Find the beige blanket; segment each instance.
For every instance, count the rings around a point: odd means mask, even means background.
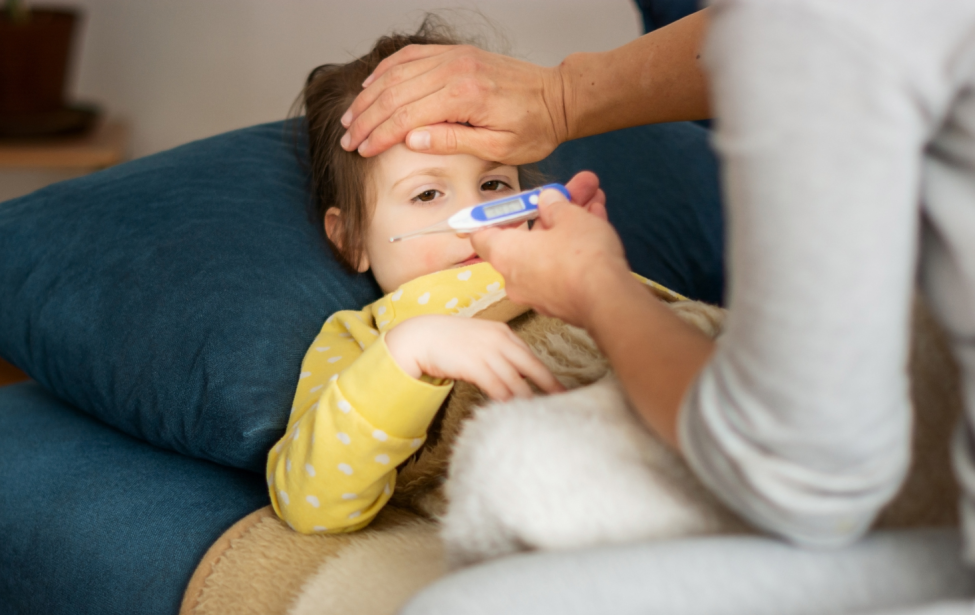
[[[280,614],[374,615],[395,613],[415,592],[445,573],[444,555],[436,523],[430,519],[444,511],[445,502],[441,487],[450,457],[450,447],[471,411],[485,399],[474,386],[459,383],[435,421],[425,448],[401,468],[395,497],[368,529],[350,535],[300,536],[278,520],[268,508],[254,512],[227,531],[208,551],[187,588],[180,614],[213,615],[229,613]],[[921,303],[917,305],[911,361],[912,395],[916,412],[915,455],[910,475],[900,493],[878,518],[878,527],[951,525],[956,523],[957,488],[949,468],[948,437],[961,406],[957,372],[943,336]],[[502,294],[479,301],[467,315],[509,322],[566,384],[581,387],[601,377],[608,368],[593,347],[585,348],[585,338],[562,330],[567,325],[534,314],[506,300]],[[672,302],[672,306],[681,317],[714,337],[719,333],[724,311],[695,302]]]

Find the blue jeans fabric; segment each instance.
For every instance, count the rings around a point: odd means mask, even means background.
[[[0,387],[0,606],[0,615],[173,615],[178,612],[184,589],[201,558],[215,540],[237,520],[268,503],[263,477],[162,450],[125,435],[63,404],[32,382]]]

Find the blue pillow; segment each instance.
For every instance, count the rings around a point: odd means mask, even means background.
[[[294,141],[286,123],[274,123],[228,133],[52,186],[0,206],[0,354],[60,398],[131,435],[162,447],[234,467],[262,471],[267,450],[284,430],[304,352],[325,319],[336,310],[361,307],[380,295],[371,277],[349,275],[334,260],[308,210],[307,176],[296,159]]]
[[[50,187],[0,206],[0,354],[58,397],[128,434],[164,448],[238,468],[262,472],[267,451],[284,431],[303,354],[327,317],[336,310],[362,307],[380,295],[372,277],[346,273],[330,254],[319,226],[311,217],[307,174],[298,162],[289,124],[278,122],[224,134]],[[688,123],[635,128],[565,144],[542,166],[561,180],[586,167],[602,175],[610,201],[610,215],[622,234],[633,269],[690,296],[718,301],[721,293],[721,220],[715,164],[703,130]]]

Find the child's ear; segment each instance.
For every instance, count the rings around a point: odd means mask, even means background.
[[[343,248],[342,242],[343,236],[342,232],[343,228],[343,222],[341,218],[341,211],[336,207],[330,207],[326,212],[324,218],[324,225],[326,235],[333,244],[341,251]],[[368,256],[364,251],[356,268],[358,272],[363,273],[369,270],[370,265]]]

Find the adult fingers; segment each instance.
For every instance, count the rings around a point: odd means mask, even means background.
[[[571,178],[565,185],[572,197],[571,200],[574,204],[585,206],[596,196],[599,191],[599,180],[595,173],[588,171],[581,171]]]
[[[417,127],[428,127],[445,122],[453,123],[455,128],[475,130],[467,126],[462,126],[458,123],[467,121],[470,106],[456,96],[449,93],[445,87],[421,99],[398,106],[385,120],[378,124],[359,146],[358,150],[360,154],[367,157],[379,154],[395,144],[403,142],[408,132]],[[363,117],[372,112],[368,110]]]
[[[358,95],[341,119],[347,130],[341,141],[342,146],[349,151],[356,148],[370,133],[376,126],[390,118],[401,106],[420,100],[445,87],[449,74],[442,70],[446,59],[444,55],[440,54],[393,68],[377,81]]]
[[[608,221],[608,214],[605,203],[605,194],[600,190],[599,192],[603,198],[600,199],[595,199],[586,207],[587,211],[605,221]]]
[[[566,207],[571,206],[560,191],[549,189],[543,191],[539,196],[539,215],[538,220],[545,229],[552,228],[558,221]]]
[[[397,51],[381,61],[370,75],[364,80],[362,87],[367,88],[387,72],[395,67],[433,56],[441,55],[459,47],[452,45],[409,45]]]
[[[531,231],[523,227],[506,229],[491,228],[478,231],[470,236],[472,245],[479,256],[493,265],[506,279],[510,272],[508,265],[512,258],[517,260],[524,250],[522,245]]]
[[[505,159],[513,148],[511,133],[453,123],[441,123],[414,129],[405,138],[406,146],[415,151],[437,155],[470,154],[484,159],[511,164],[519,164]]]

